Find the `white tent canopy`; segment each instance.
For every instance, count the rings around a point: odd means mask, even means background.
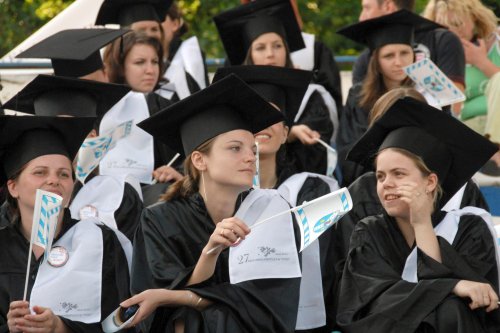
[[[42,40],[60,31],[68,29],[87,28],[93,27],[99,8],[104,0],[77,0],[69,6],[54,18],[26,39],[20,44],[4,56],[1,60],[8,61],[14,61],[15,56]]]

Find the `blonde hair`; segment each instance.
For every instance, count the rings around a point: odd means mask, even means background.
[[[368,118],[370,127],[376,121],[399,99],[406,97],[410,97],[419,101],[426,103],[425,97],[414,88],[410,87],[399,87],[391,90],[382,95],[374,104],[372,109],[370,110]]]
[[[428,19],[434,21],[447,27],[459,27],[464,24],[463,17],[470,16],[473,21],[475,28],[475,34],[480,38],[486,38],[496,31],[499,19],[496,16],[492,10],[482,4],[480,0],[430,0],[424,10],[423,16]]]

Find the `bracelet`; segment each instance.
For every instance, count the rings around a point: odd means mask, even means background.
[[[197,308],[203,300],[202,296],[201,298],[200,296],[198,300],[196,303],[195,308]]]
[[[198,295],[198,299],[195,304],[193,298],[194,300],[193,292],[188,291],[188,293],[190,300],[190,304],[194,307],[192,308],[197,308],[199,305],[203,300],[203,298],[199,296]]]

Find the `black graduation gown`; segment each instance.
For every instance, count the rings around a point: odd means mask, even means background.
[[[330,228],[319,237],[320,264],[322,280],[323,294],[325,304],[326,320],[326,325],[318,328],[306,330],[298,330],[295,332],[322,333],[329,333],[336,328],[336,291],[340,283],[339,279],[341,275],[335,270],[336,262],[340,259],[334,249],[335,245],[338,241],[338,234],[333,231],[333,228]],[[297,196],[297,204],[301,204],[305,201],[310,201],[331,192],[329,185],[319,178],[313,177],[308,177],[304,183]],[[277,187],[283,183],[279,181]]]
[[[18,300],[22,300],[26,273],[26,266],[28,259],[29,243],[20,232],[18,226],[19,221],[0,228],[0,242],[2,249],[0,253],[0,333],[8,332],[7,316],[10,302]],[[120,302],[130,297],[129,290],[129,280],[128,267],[125,255],[117,238],[112,230],[104,226],[98,226],[102,229],[103,241],[102,285],[101,314],[101,320],[105,319],[109,314],[117,308]],[[61,318],[67,327],[74,332],[81,333],[102,332],[101,323],[88,324]],[[28,290],[28,295],[30,295],[40,265],[43,259],[43,255],[38,261],[32,257]],[[78,221],[71,219],[69,211],[66,209],[64,213],[63,227],[58,238],[65,234]]]
[[[394,219],[384,214],[365,218],[357,224],[352,236],[349,253],[343,275],[337,321],[343,332],[462,332],[496,332],[499,328],[500,311],[496,310],[487,315],[484,308],[472,311],[468,307],[469,301],[452,295],[453,288],[461,279],[490,283],[498,294],[498,277],[495,255],[495,242],[486,225],[480,217],[472,215],[462,215],[455,240],[451,245],[442,238],[438,238],[443,263],[439,263],[418,250],[418,283],[413,283],[402,280],[401,276],[406,260],[412,249],[408,246]],[[444,216],[444,212],[438,212],[433,218],[433,224],[438,223]]]
[[[157,309],[154,315],[142,324],[142,331],[147,332],[174,332],[173,323],[178,318],[184,319],[186,333],[199,332],[290,332],[294,329],[297,315],[300,279],[265,279],[248,281],[236,284],[229,284],[228,261],[229,249],[224,250],[219,256],[213,276],[202,283],[186,288],[186,284],[208,239],[215,229],[215,225],[207,213],[202,197],[197,193],[188,198],[159,203],[144,210],[134,243],[134,251],[131,288],[133,294],[152,288],[189,289],[204,298],[210,299],[214,304],[200,312],[187,307],[177,308],[162,307]]]
[[[342,186],[348,186],[358,177],[367,171],[364,167],[354,162],[346,160],[347,153],[357,141],[366,131],[368,127],[368,111],[359,107],[359,98],[361,91],[361,84],[352,86],[349,92],[344,109],[340,118],[339,131],[336,142],[337,143],[338,161],[342,175]]]
[[[304,145],[299,140],[288,144],[287,148],[291,154],[296,166],[297,172],[309,172],[321,174],[326,174],[327,168],[327,155],[324,147],[319,144],[309,145]],[[329,112],[321,96],[318,92],[314,92],[310,97],[304,110],[300,118],[294,125],[298,125],[303,124],[314,130],[319,132],[323,141],[329,143],[333,133],[333,124],[330,118]]]
[[[119,231],[121,232],[132,242],[137,228],[144,205],[139,195],[133,186],[126,182],[125,181],[123,197],[119,207],[114,213],[114,217]],[[84,185],[81,182],[77,181],[73,191],[73,198],[75,197]],[[89,181],[92,178],[88,178]]]
[[[338,239],[335,247],[335,251],[342,254],[342,258],[346,258],[349,250],[349,241],[353,230],[357,222],[369,216],[375,216],[383,213],[383,208],[378,197],[376,188],[377,182],[375,173],[370,171],[357,178],[348,188],[353,201],[353,208],[345,215],[332,227],[339,233],[344,235]],[[461,201],[460,208],[471,206],[481,208],[489,211],[488,206],[480,190],[474,181],[470,180],[467,184]]]
[[[314,59],[313,78],[313,82],[322,85],[331,95],[335,101],[339,115],[339,117],[342,107],[342,94],[340,72],[332,52],[322,41],[315,40],[314,47]]]

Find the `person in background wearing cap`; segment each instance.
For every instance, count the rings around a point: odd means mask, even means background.
[[[143,129],[187,156],[185,163],[185,177],[171,186],[161,202],[145,209],[135,240],[131,290],[138,294],[121,304],[124,308],[139,303],[139,310],[132,324],[136,324],[151,315],[148,322],[142,325],[143,332],[197,332],[201,331],[220,332],[284,332],[293,330],[297,314],[300,278],[282,278],[250,280],[230,285],[228,268],[229,248],[241,237],[242,246],[250,232],[245,222],[233,216],[237,207],[245,204],[246,192],[251,187],[255,172],[256,148],[253,134],[283,120],[283,115],[235,76],[231,75],[184,99],[140,124]],[[291,232],[293,244],[293,224],[290,220],[283,232]],[[288,203],[278,196],[279,200],[288,208]]]
[[[0,227],[0,332],[102,332],[100,320],[113,311],[119,302],[128,297],[129,272],[126,257],[114,232],[96,220],[88,220],[84,223],[79,223],[71,218],[67,207],[73,188],[73,172],[72,161],[86,135],[90,131],[95,118],[89,117],[83,118],[2,116],[0,120],[2,183],[7,183],[10,225]],[[27,302],[22,300],[31,238],[35,199],[37,188],[60,195],[63,199],[52,249],[46,249],[33,244],[33,255],[28,272]],[[44,261],[44,251],[48,252]]]
[[[306,45],[305,48],[291,53],[292,62],[299,69],[313,71],[313,77],[312,81],[322,86],[328,91],[335,101],[337,110],[342,110],[343,105],[340,72],[332,52],[324,43],[318,40],[314,34],[302,32],[302,36]],[[292,6],[299,26],[302,31],[303,23],[296,0],[290,0]],[[245,4],[252,1],[260,1],[258,0],[241,0],[241,4]]]
[[[383,209],[382,205],[378,197],[376,189],[377,182],[375,173],[372,166],[365,168],[361,165],[358,166],[365,172],[347,187],[353,200],[353,209],[341,218],[332,228],[338,232],[342,232],[344,236],[341,240],[345,243],[337,243],[336,250],[342,258],[346,257],[348,252],[350,236],[357,222],[368,216],[378,215],[382,213]],[[369,114],[369,127],[386,112],[396,101],[405,97],[410,97],[423,103],[426,103],[424,96],[415,89],[408,87],[400,87],[389,91],[380,97],[374,105]],[[484,197],[478,187],[473,180],[469,180],[454,196],[443,209],[448,211],[454,209],[459,209],[469,206],[478,207],[490,212],[489,207]]]
[[[148,109],[147,112],[151,116],[172,103],[154,92],[157,87],[162,77],[163,69],[163,64],[161,60],[163,56],[163,50],[161,44],[154,38],[146,36],[142,33],[130,32],[124,36],[122,40],[115,41],[111,46],[106,49],[104,57],[108,75],[110,82],[129,85],[133,92],[145,94]],[[154,167],[153,178],[159,182],[164,183],[182,178],[182,175],[173,167],[166,166],[175,154],[169,147],[155,140],[154,145]],[[179,161],[174,167],[180,167]]]
[[[441,26],[440,28],[416,32],[414,49],[416,56],[416,61],[426,58],[430,58],[454,83],[458,87],[463,91],[465,88],[465,60],[464,51],[459,39],[452,33]],[[359,18],[359,22],[389,14],[404,9],[410,11],[414,11],[415,7],[415,0],[361,0],[362,6],[362,11]],[[363,81],[367,73],[370,56],[370,50],[363,51],[354,64],[352,73],[353,77],[353,85]],[[453,112],[457,115],[460,113],[461,103],[453,105]],[[444,109],[448,111],[450,109],[447,105]]]
[[[500,145],[500,32],[498,26],[499,19],[493,11],[478,0],[442,1],[431,0],[427,3],[423,16],[447,27],[460,38],[464,48],[467,65],[465,68],[466,100],[460,114],[460,119],[475,131],[488,137],[492,141]],[[490,174],[500,176],[500,153],[497,153],[489,164]]]
[[[52,35],[17,55],[16,58],[47,58],[51,59],[54,75],[58,76],[84,79],[102,82],[109,82],[105,73],[104,66],[99,50],[117,38],[129,31],[125,29],[72,29],[60,31]]]
[[[390,90],[402,86],[414,86],[412,82],[403,69],[414,62],[415,56],[412,48],[414,36],[414,31],[434,29],[438,25],[406,10],[402,10],[395,13],[364,21],[340,29],[338,33],[360,43],[367,45],[371,52],[369,68],[367,75],[363,82],[351,87],[340,122],[339,134],[337,140],[343,187],[347,186],[363,173],[358,167],[345,159],[347,152],[366,130],[368,125],[368,114],[377,99]]]
[[[166,66],[165,78],[168,82],[160,87],[156,92],[162,96],[174,102],[184,98],[197,91],[206,87],[209,81],[204,52],[201,49],[197,37],[193,36],[185,40],[181,39],[188,31],[188,24],[183,20],[181,9],[173,2],[168,11],[162,24],[164,35],[163,45],[164,55],[164,62]]]
[[[488,213],[479,208],[467,207],[447,212],[441,210],[443,206],[497,150],[498,148],[454,118],[421,102],[408,97],[397,101],[370,128],[349,153],[348,158],[364,165],[375,163],[378,195],[384,209],[381,215],[367,217],[357,224],[353,233],[342,279],[337,322],[347,332],[497,332],[500,327],[500,314],[498,310],[499,269],[495,233]]]
[[[233,73],[246,82],[271,104],[279,108],[285,116],[285,121],[277,123],[253,135],[259,146],[258,153],[259,163],[258,178],[258,187],[266,189],[276,189],[293,207],[339,189],[337,181],[333,178],[318,174],[304,172],[296,174],[293,164],[289,159],[286,153],[286,141],[289,126],[291,126],[310,81],[312,73],[307,71],[271,66],[232,66],[218,69],[214,77],[214,82]],[[296,331],[305,332],[330,332],[336,327],[335,320],[336,309],[335,302],[335,289],[340,284],[335,267],[338,259],[334,248],[339,241],[336,237],[342,237],[342,233],[334,233],[332,228],[321,235],[319,239],[302,252],[302,273],[300,301],[296,327]],[[316,312],[317,316],[312,320],[306,313]]]
[[[112,107],[131,90],[126,86],[87,80],[82,80],[65,77],[39,75],[6,103],[7,108],[20,112],[42,116],[77,117],[96,117],[92,130],[88,133],[87,138],[92,138],[98,136],[100,122],[107,111]],[[141,199],[140,190],[133,180],[126,180],[108,175],[95,178],[98,174],[98,166],[85,179],[85,185],[78,179],[75,183],[73,198],[78,197],[80,190],[90,188],[97,192],[90,195],[104,205],[111,205],[109,198],[122,199],[113,214],[117,226],[109,226],[120,231],[132,241],[144,205]],[[0,209],[0,217],[5,216],[5,210],[8,206],[4,204]],[[119,190],[124,194],[120,197],[117,193]],[[79,214],[75,214],[74,218],[80,219]],[[101,181],[104,187],[98,185]],[[113,181],[106,178],[113,177]],[[80,195],[79,201],[83,199]],[[109,206],[104,209],[109,210]]]
[[[96,25],[117,24],[123,28],[127,27],[135,31],[142,32],[147,35],[155,38],[162,42],[163,38],[163,33],[161,25],[162,20],[165,16],[172,2],[171,0],[105,0],[102,4],[97,15],[95,22]]]
[[[296,51],[305,47],[299,26],[289,0],[272,0],[268,1],[255,1],[223,12],[213,17],[230,63],[234,65],[268,65],[293,68],[293,64],[290,57],[290,52]],[[294,156],[297,170],[326,174],[327,170],[327,154],[324,148],[316,140],[320,138],[329,144],[333,141],[338,120],[335,102],[329,93],[322,86],[316,85],[312,90],[308,91],[288,136],[289,149]]]

